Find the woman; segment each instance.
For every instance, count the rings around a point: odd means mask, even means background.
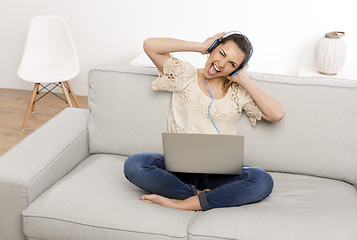
[[[172,106],[168,121],[168,132],[202,133],[211,134],[219,132],[223,134],[236,134],[238,122],[243,111],[247,114],[253,127],[262,118],[267,121],[276,122],[280,121],[284,115],[284,111],[279,103],[254,83],[247,75],[248,62],[252,49],[249,40],[242,34],[234,34],[224,37],[225,33],[219,33],[200,43],[168,38],[150,38],[144,41],[144,49],[146,53],[158,69],[160,75],[152,84],[153,90],[173,91]],[[164,155],[155,153],[139,153],[131,156],[125,161],[124,172],[128,180],[140,188],[150,193],[140,197],[144,201],[159,204],[167,207],[188,210],[207,210],[213,208],[237,206],[260,201],[271,194],[273,186],[273,181],[270,175],[261,168],[244,166],[243,172],[240,176],[208,174],[172,173],[165,170]],[[196,69],[189,63],[172,57],[170,53],[174,52],[191,51],[207,54],[209,50],[210,54],[203,69]],[[209,48],[219,39],[221,43],[213,49]],[[241,67],[242,68],[236,75],[228,76]],[[212,100],[212,106],[208,108]]]

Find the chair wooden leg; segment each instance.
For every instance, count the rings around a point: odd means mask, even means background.
[[[36,112],[35,111],[35,108],[36,102],[35,102],[38,96],[39,92],[38,91],[38,87],[36,93],[32,107],[32,113]]]
[[[68,93],[64,84],[64,82],[60,82],[62,89],[66,99],[67,103],[69,107],[73,108],[73,106],[68,94]]]
[[[29,105],[28,106],[27,110],[23,124],[22,129],[22,131],[24,131],[30,114],[36,97],[37,96],[37,92],[39,88],[40,83],[35,83],[35,84],[32,94]]]
[[[66,84],[74,100],[77,107],[78,108],[80,108],[79,102],[71,86],[68,81],[65,81]]]

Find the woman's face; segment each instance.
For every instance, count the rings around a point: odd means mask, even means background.
[[[226,76],[230,74],[239,67],[239,66],[243,61],[245,57],[243,51],[232,41],[228,41],[223,44],[219,44],[212,52],[206,62],[204,70],[204,74],[206,78],[214,78],[219,77]]]

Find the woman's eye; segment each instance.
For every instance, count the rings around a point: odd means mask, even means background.
[[[235,67],[235,64],[233,63],[231,63],[232,67]]]
[[[223,52],[220,52],[221,55],[224,56]]]

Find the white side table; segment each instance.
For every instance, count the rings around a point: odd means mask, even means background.
[[[298,75],[298,76],[303,77],[320,77],[337,78],[353,80],[357,81],[357,72],[347,71],[342,71],[339,73],[335,75],[327,75],[319,73],[317,69],[315,68],[299,68]]]

